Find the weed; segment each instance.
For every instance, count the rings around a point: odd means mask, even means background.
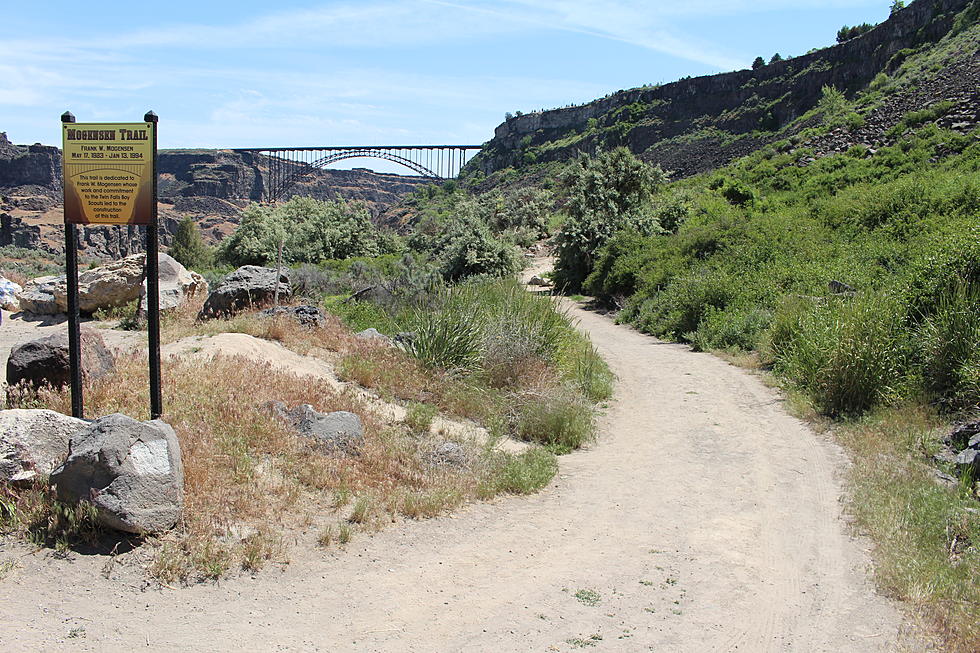
[[[362,524],[366,523],[373,513],[375,508],[374,501],[369,497],[358,497],[355,502],[351,514],[348,519],[351,523],[358,524]]]
[[[0,583],[15,570],[18,566],[16,561],[8,560],[0,562]]]
[[[596,607],[601,601],[601,597],[599,593],[592,589],[579,589],[574,594],[575,598],[585,605]]]
[[[492,496],[499,493],[528,494],[538,491],[550,482],[557,472],[558,466],[554,454],[542,448],[533,448],[519,455],[498,454],[492,457],[488,465],[490,470],[487,479],[480,485],[480,495],[485,496]]]
[[[322,529],[317,538],[317,545],[323,548],[329,548],[335,538],[333,527],[328,525]]]
[[[350,526],[345,523],[341,523],[338,528],[338,532],[337,539],[338,543],[342,545],[346,544],[350,542],[352,538],[352,530]]]
[[[406,412],[405,423],[412,431],[419,434],[423,434],[428,432],[431,426],[433,419],[438,411],[437,407],[432,405],[421,402],[411,402],[408,406]]]

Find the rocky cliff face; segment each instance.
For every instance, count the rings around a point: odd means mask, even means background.
[[[205,238],[216,242],[235,229],[242,208],[262,198],[264,157],[246,151],[202,150],[162,150],[158,156],[160,235],[162,244],[167,245],[181,218],[189,215],[197,220]],[[11,144],[5,133],[0,132],[0,246],[13,245],[29,248],[41,248],[54,252],[63,251],[63,231],[61,154],[59,148],[37,144],[29,146]],[[349,199],[365,202],[376,221],[386,222],[386,213],[406,194],[430,181],[420,177],[375,173],[366,169],[342,170],[324,169],[299,182],[288,196],[310,196],[320,199]],[[79,228],[81,251],[92,257],[120,257],[144,250],[142,230],[136,227],[92,226]]]
[[[684,80],[657,87],[643,87],[619,92],[585,105],[523,115],[508,120],[496,128],[494,137],[469,166],[487,174],[510,166],[521,167],[530,163],[565,159],[579,152],[592,152],[599,147],[625,145],[644,159],[685,175],[711,169],[756,149],[764,141],[750,137],[734,140],[730,136],[775,130],[799,117],[818,104],[823,86],[833,86],[849,97],[867,86],[878,74],[898,66],[909,48],[937,41],[949,31],[957,14],[970,5],[972,0],[918,0],[863,36],[813,53],[770,64],[756,70],[745,70]]]

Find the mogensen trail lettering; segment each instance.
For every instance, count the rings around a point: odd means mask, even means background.
[[[148,130],[143,129],[128,129],[124,128],[114,129],[78,129],[70,128],[66,130],[66,138],[70,141],[145,141],[149,140]]]

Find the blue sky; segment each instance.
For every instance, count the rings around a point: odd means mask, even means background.
[[[880,21],[887,17],[890,0],[463,0],[259,1],[171,0],[153,3],[48,0],[26,3],[4,0],[4,27],[0,41],[0,128],[16,143],[60,144],[58,116],[69,108],[80,121],[138,121],[150,107],[160,116],[160,147],[232,147],[382,144],[477,144],[488,140],[507,111],[528,111],[588,101],[618,89],[747,67],[755,56],[789,55],[832,44],[840,25]]]

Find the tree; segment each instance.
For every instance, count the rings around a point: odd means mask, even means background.
[[[644,234],[658,233],[662,231],[649,206],[649,201],[656,189],[667,181],[667,175],[658,167],[652,167],[642,162],[626,148],[621,147],[590,157],[586,155],[574,162],[564,181],[570,189],[570,196],[566,206],[567,217],[556,239],[557,259],[555,269],[555,285],[577,292],[592,269],[597,252],[614,234],[623,229],[633,229]]]
[[[899,11],[905,8],[905,2],[902,0],[893,0],[892,4],[890,8],[890,16],[895,15]]]
[[[772,64],[783,60],[782,56],[777,52],[772,57],[769,62],[769,64]]]
[[[860,36],[865,33],[872,30],[875,26],[868,23],[864,23],[851,27],[844,25],[837,33],[837,41],[839,44]]]
[[[752,64],[752,70],[758,70],[766,65],[765,60],[761,56],[757,56]]]
[[[178,226],[169,250],[169,254],[186,268],[198,270],[210,267],[213,257],[211,249],[203,242],[197,223],[189,216],[182,219]]]

